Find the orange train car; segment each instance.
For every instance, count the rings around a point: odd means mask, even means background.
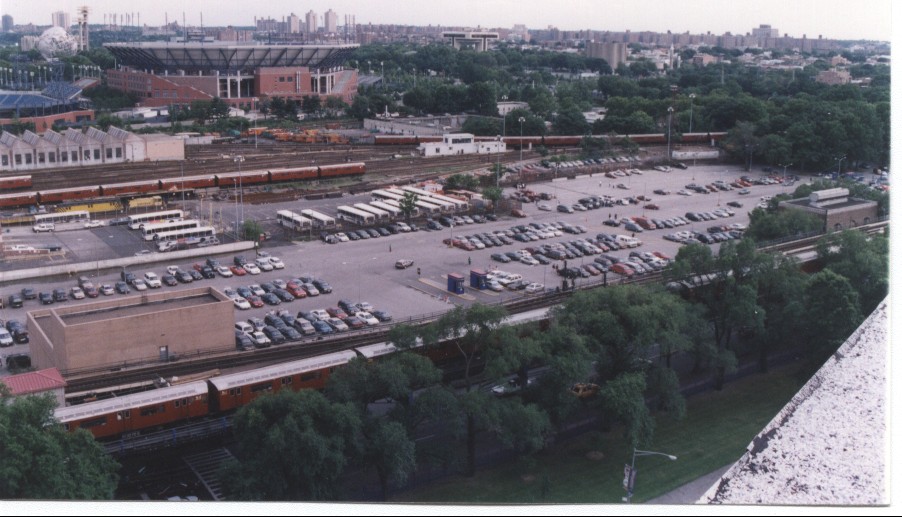
[[[215,175],[201,175],[199,176],[189,176],[182,178],[169,178],[160,180],[160,186],[162,191],[176,191],[184,189],[209,188],[216,186],[216,179]]]
[[[141,181],[101,185],[102,194],[105,196],[114,196],[126,194],[140,194],[152,192],[156,192],[160,190],[159,180],[146,180]]]
[[[101,197],[101,190],[99,186],[88,186],[84,187],[76,187],[60,189],[44,190],[38,192],[39,203],[54,203],[71,200],[85,199],[89,199]]]
[[[28,175],[26,176],[16,176],[0,177],[0,190],[9,190],[32,187],[32,176]]]
[[[0,208],[32,205],[37,204],[37,192],[25,192],[23,193],[0,194]]]
[[[209,394],[206,380],[131,394],[89,403],[59,408],[55,411],[55,416],[69,432],[79,428],[88,430],[97,438],[106,438],[166,425],[182,420],[206,416],[210,410],[208,400]]]
[[[319,166],[321,178],[347,176],[352,176],[365,174],[366,170],[366,165],[362,162],[356,162],[354,163],[350,163]]]
[[[314,179],[318,179],[318,167],[312,166],[310,167],[303,167],[276,169],[270,170],[270,181],[274,183]]]
[[[220,188],[227,188],[236,185],[246,186],[250,185],[265,184],[269,183],[269,171],[248,171],[216,174],[217,183]]]
[[[337,368],[343,366],[357,355],[352,351],[343,351],[258,369],[215,377],[209,380],[212,411],[228,411],[250,403],[258,397],[266,393],[275,393],[285,389],[296,391],[303,389],[322,389],[331,373]]]

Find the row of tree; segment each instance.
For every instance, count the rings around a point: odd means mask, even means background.
[[[710,371],[719,389],[742,355],[754,353],[763,372],[773,354],[792,350],[805,355],[809,367],[820,365],[887,294],[887,239],[849,231],[827,237],[817,248],[824,270],[806,277],[791,259],[757,252],[751,239],[724,243],[716,254],[704,245],[683,246],[667,276],[693,284],[691,302],[657,289],[624,285],[577,293],[554,312],[547,328],[504,326],[502,308],[477,305],[451,310],[434,323],[423,327],[395,326],[390,339],[402,351],[421,343],[426,351],[449,339],[455,349],[457,380],[450,381],[423,355],[407,350],[375,362],[355,361],[331,374],[324,393],[309,391],[264,396],[235,415],[238,459],[224,470],[223,481],[231,498],[243,500],[316,500],[342,498],[342,477],[353,467],[370,469],[378,475],[383,492],[406,481],[420,464],[458,465],[464,473],[473,474],[482,438],[490,437],[505,448],[527,456],[544,448],[557,429],[575,415],[595,414],[600,431],[622,428],[629,446],[649,446],[653,442],[656,411],[680,419],[686,412],[673,359],[683,353],[694,359],[694,374]],[[570,387],[584,381],[599,385],[596,397],[577,398]],[[516,396],[497,397],[485,388],[494,383],[520,386]]]

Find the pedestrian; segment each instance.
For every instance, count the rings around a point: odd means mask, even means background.
[[[421,274],[421,270],[418,266],[417,271],[418,276],[422,275]]]
[[[471,265],[472,264],[471,259],[472,258],[468,256],[468,265]]]
[[[389,248],[389,252],[391,253],[392,251],[392,247],[390,243]]]

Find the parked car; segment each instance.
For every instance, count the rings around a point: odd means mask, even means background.
[[[400,259],[395,262],[395,268],[400,269],[405,269],[412,266],[414,263],[414,261],[409,259]]]
[[[117,281],[115,284],[115,290],[120,294],[129,294],[130,290],[126,282],[122,281]]]
[[[158,288],[162,287],[162,283],[159,277],[155,273],[151,272],[146,272],[144,275],[144,281],[148,287],[153,288]]]

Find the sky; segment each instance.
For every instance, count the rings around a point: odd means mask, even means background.
[[[302,18],[311,9],[321,17],[330,8],[338,14],[342,26],[345,14],[355,14],[357,25],[388,23],[411,25],[440,25],[491,28],[523,24],[532,29],[543,29],[551,25],[563,30],[659,31],[721,34],[725,32],[745,34],[761,24],[768,24],[793,37],[851,39],[892,40],[891,0],[758,0],[742,2],[728,2],[720,0],[445,0],[440,2],[420,0],[268,0],[264,2],[249,2],[243,0],[6,0],[0,0],[0,13],[12,15],[15,23],[50,24],[50,13],[57,11],[71,12],[73,24],[77,6],[86,5],[90,8],[90,23],[104,23],[104,14],[140,13],[141,25],[163,25],[167,12],[170,21],[177,20],[181,23],[183,12],[188,26],[201,24],[201,12],[204,26],[253,26],[254,16],[279,20],[293,12]]]

